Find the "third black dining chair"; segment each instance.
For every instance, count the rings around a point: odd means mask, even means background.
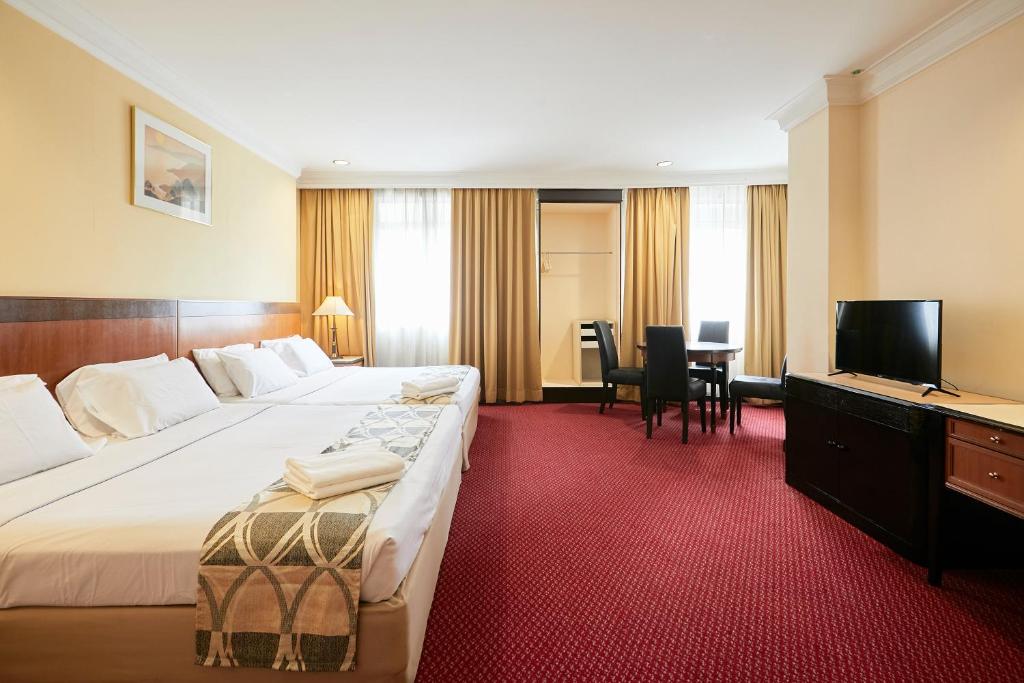
[[[706,431],[706,396],[707,386],[704,380],[690,377],[684,332],[682,326],[646,326],[647,359],[646,374],[646,436],[651,439],[653,426],[653,406],[663,401],[679,401],[682,405],[682,443],[688,443],[689,417],[689,401],[697,401],[700,408],[702,432]]]
[[[709,383],[717,383],[721,417],[724,418],[728,400],[728,366],[724,363],[716,365],[707,363],[696,363],[691,370],[691,376],[698,377]],[[698,341],[725,343],[729,343],[729,330],[730,322],[726,321],[701,321],[698,333]]]
[[[736,425],[741,423],[742,402],[743,398],[754,398],[775,401],[784,401],[785,394],[788,358],[783,358],[780,378],[741,375],[734,378],[730,384],[730,395],[731,405],[729,429],[733,434]]]

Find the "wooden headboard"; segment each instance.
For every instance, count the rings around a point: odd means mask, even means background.
[[[299,304],[258,302],[36,297],[0,297],[0,376],[27,373],[37,373],[52,391],[56,384],[74,370],[88,364],[123,361],[166,353],[171,358],[183,356],[191,358],[192,349],[222,346],[299,334],[300,326]]]
[[[241,302],[237,301],[189,301],[183,300],[178,303],[177,355],[192,358],[192,350],[198,348],[211,348],[247,342],[259,345],[260,340],[284,337],[300,333],[300,309],[298,303]]]
[[[84,365],[153,356],[164,353],[173,358],[177,353],[177,301],[146,299],[91,299],[35,297],[0,297],[0,375],[35,373],[53,390],[56,384],[74,370]]]

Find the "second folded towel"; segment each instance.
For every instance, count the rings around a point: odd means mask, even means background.
[[[286,461],[285,482],[294,489],[310,498],[319,499],[380,484],[400,478],[405,468],[405,461],[399,456],[378,445],[352,447],[334,454],[305,459],[290,458]]]
[[[402,382],[402,396],[409,398],[426,398],[447,393],[454,393],[459,387],[459,379],[453,376],[432,376],[426,375]]]

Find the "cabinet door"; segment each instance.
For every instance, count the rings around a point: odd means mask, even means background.
[[[844,413],[838,413],[838,451],[840,460],[840,485],[839,498],[847,506],[892,534],[909,543],[913,543],[918,511],[924,498],[924,478],[916,472],[912,436],[904,432]]]
[[[839,487],[838,450],[828,445],[833,441],[836,427],[836,410],[792,397],[786,398],[786,481],[793,485],[808,484],[833,497],[838,497]]]

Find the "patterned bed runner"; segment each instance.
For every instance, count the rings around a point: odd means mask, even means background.
[[[221,518],[207,536],[200,558],[197,594],[196,664],[217,667],[255,667],[297,671],[354,671],[363,548],[370,521],[396,482],[317,501],[303,496],[279,480]],[[358,443],[377,442],[412,464],[441,416],[441,406],[376,406],[348,433],[321,453],[336,453]]]
[[[385,403],[390,404],[417,405],[445,405],[455,403],[454,392],[421,399],[405,397],[400,393],[389,396]],[[458,379],[461,387],[461,383],[470,370],[471,366],[461,365],[425,366],[421,375],[436,377],[454,377]]]

